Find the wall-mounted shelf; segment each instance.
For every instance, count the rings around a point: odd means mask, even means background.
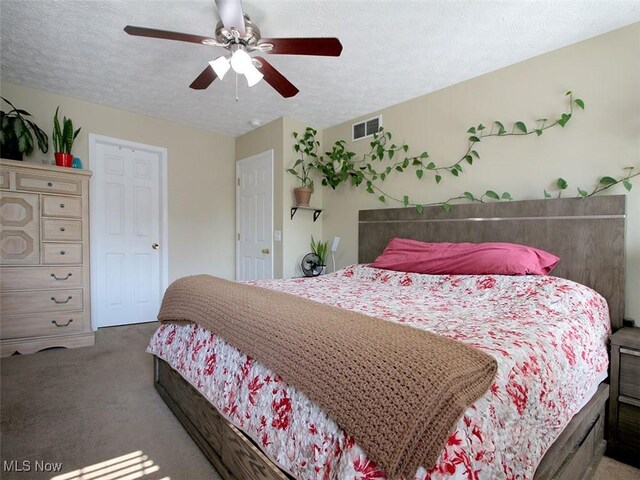
[[[322,211],[322,209],[306,206],[296,206],[291,208],[291,220],[294,217],[298,209],[305,210],[309,210],[314,212],[313,215],[313,222],[316,222]]]

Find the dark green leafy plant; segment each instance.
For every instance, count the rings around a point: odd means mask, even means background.
[[[71,119],[64,116],[62,123],[62,129],[58,117],[59,106],[58,105],[54,117],[54,129],[52,135],[55,153],[66,153],[70,155],[73,144],[81,129],[80,127],[74,132],[73,127],[73,123]]]
[[[380,185],[392,174],[403,173],[411,168],[419,180],[431,178],[439,185],[442,181],[445,174],[457,177],[466,169],[480,159],[479,144],[484,140],[495,137],[525,136],[534,135],[540,137],[546,130],[559,126],[564,128],[573,116],[575,106],[582,110],[586,107],[584,101],[578,98],[574,99],[571,90],[565,94],[568,98],[568,111],[563,113],[554,122],[544,118],[537,119],[532,127],[521,121],[514,122],[508,130],[502,121],[494,121],[489,129],[482,124],[470,127],[467,131],[467,146],[463,154],[455,161],[448,165],[437,165],[426,151],[414,156],[407,156],[410,147],[405,143],[398,145],[392,142],[392,134],[382,129],[374,135],[368,153],[359,156],[354,152],[347,150],[345,140],[338,140],[323,157],[314,156],[306,166],[320,173],[322,184],[334,189],[346,182],[356,187],[363,186],[368,193],[377,195],[379,200],[385,203],[389,200],[408,206],[414,206],[421,214],[426,204],[413,202],[409,196],[395,197],[382,190]],[[498,200],[512,200],[510,192],[499,193],[493,190],[488,190],[479,196],[469,192],[427,206],[440,205],[447,211],[451,208],[451,202],[455,200],[465,200],[482,203]],[[579,196],[591,196],[620,182],[629,190],[631,186],[630,179],[639,175],[628,168],[628,175],[617,179],[610,177],[603,177],[590,195],[583,190],[578,190]],[[315,130],[307,127],[305,134],[307,142],[315,142]]]
[[[297,131],[292,134],[296,141],[293,147],[295,152],[301,156],[297,159],[292,168],[286,170],[299,179],[302,187],[307,187],[313,189],[314,183],[310,176],[310,174],[313,170],[319,159],[317,153],[320,144],[315,137],[318,131],[308,126],[304,133],[300,136]]]
[[[34,123],[34,122],[25,117],[31,117],[31,114],[24,110],[18,109],[9,101],[5,97],[0,97],[5,102],[13,109],[8,112],[0,111],[0,144],[2,147],[2,156],[5,158],[22,159],[23,154],[28,156],[32,153],[34,146],[33,134],[35,135],[38,147],[43,153],[47,153],[49,146],[49,140],[47,134]]]
[[[312,236],[310,245],[312,252],[318,256],[321,265],[326,265],[326,261],[328,250],[328,241],[323,242],[319,241],[316,242]]]

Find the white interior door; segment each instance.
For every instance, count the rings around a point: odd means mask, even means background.
[[[237,185],[236,190],[236,223],[237,227],[236,274],[236,280],[273,279],[273,150],[253,156],[236,162]]]
[[[93,173],[92,244],[93,274],[92,303],[95,326],[100,327],[155,321],[160,306],[162,281],[161,250],[167,246],[162,244],[161,225],[163,218],[163,202],[161,197],[162,151],[144,149],[126,142],[119,144],[115,142],[96,142],[91,161]]]

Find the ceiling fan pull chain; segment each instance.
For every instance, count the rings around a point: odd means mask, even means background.
[[[235,82],[236,98],[236,102],[240,101],[239,100],[238,91],[238,74],[236,71],[235,76]]]

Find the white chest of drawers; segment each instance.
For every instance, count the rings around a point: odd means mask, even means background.
[[[89,226],[89,181],[91,174],[89,170],[72,169],[8,160],[0,160],[0,356],[7,356],[16,352],[27,354],[51,347],[77,347],[94,345],[94,338],[90,317]]]

